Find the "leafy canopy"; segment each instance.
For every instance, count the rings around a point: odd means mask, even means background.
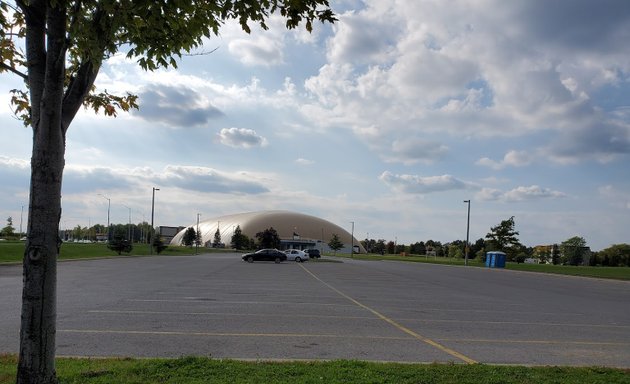
[[[336,20],[327,0],[217,0],[213,1],[191,0],[79,0],[72,1],[41,0],[0,0],[0,73],[11,72],[27,81],[33,68],[26,65],[27,54],[24,50],[27,33],[41,33],[42,37],[61,21],[65,38],[63,48],[67,54],[65,69],[65,98],[75,99],[85,106],[112,116],[116,115],[118,109],[126,110],[137,107],[137,96],[129,94],[122,96],[113,95],[106,91],[96,93],[93,82],[103,61],[120,51],[125,52],[128,58],[134,58],[144,70],[154,70],[161,67],[177,67],[177,59],[202,45],[204,39],[219,34],[220,27],[228,20],[237,20],[245,32],[251,32],[251,24],[259,25],[263,29],[268,29],[266,21],[272,13],[278,13],[285,18],[287,29],[293,29],[303,22],[308,32],[313,29],[313,21],[332,22]],[[14,89],[11,101],[16,115],[28,126],[33,122],[28,90]],[[40,24],[48,27],[28,32],[29,19],[32,25]]]

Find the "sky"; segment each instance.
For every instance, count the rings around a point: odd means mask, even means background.
[[[355,237],[391,240],[401,244],[432,240],[447,242],[466,239],[468,199],[470,203],[470,241],[485,237],[490,228],[513,216],[521,242],[528,246],[558,243],[580,235],[594,251],[630,240],[630,3],[626,0],[511,0],[334,0],[330,3],[339,20],[333,25],[314,24],[314,31],[286,30],[280,16],[271,18],[268,32],[253,27],[249,36],[231,21],[192,55],[181,58],[178,68],[146,72],[122,52],[105,61],[95,85],[102,91],[139,94],[140,109],[111,118],[81,110],[68,130],[60,228],[106,224],[109,202],[111,223],[150,222],[152,191],[156,187],[154,225],[184,226],[223,215],[253,211],[283,209],[321,217],[350,231],[353,222]],[[16,228],[26,227],[32,135],[11,113],[9,89],[24,87],[16,75],[0,74],[0,215],[2,227],[10,215]]]

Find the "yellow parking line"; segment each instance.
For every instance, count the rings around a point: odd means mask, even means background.
[[[111,334],[134,335],[162,335],[169,336],[173,335],[178,336],[195,336],[218,337],[262,337],[277,338],[282,337],[286,338],[297,337],[329,338],[352,339],[365,339],[388,340],[413,340],[407,337],[371,336],[342,335],[328,334],[287,333],[231,333],[209,332],[166,331],[149,331],[127,330],[106,330],[84,329],[61,329],[56,332],[67,333],[92,334]]]
[[[463,361],[469,364],[474,364],[478,362],[460,353],[437,342],[421,335],[407,328],[375,310],[363,304],[351,297],[340,291],[331,285],[322,280],[301,264],[299,265],[310,275],[315,279],[348,300],[360,307],[372,313],[379,318],[407,334],[446,353]]]
[[[564,344],[569,345],[599,346],[624,346],[622,347],[630,346],[630,342],[606,342],[565,340],[532,340],[488,339],[450,339],[446,338],[444,339],[440,339],[441,341],[475,343],[486,343],[491,344],[495,343],[506,344],[529,344],[558,345]]]
[[[277,313],[273,314],[255,313],[233,313],[211,312],[202,312],[158,311],[121,310],[88,310],[87,313],[112,314],[123,314],[146,315],[172,315],[195,316],[219,316],[224,317],[228,316],[239,317],[243,316],[262,317],[269,317],[314,318],[329,318],[336,319],[359,320],[375,320],[374,317],[362,316],[345,316],[323,315],[314,315],[310,314],[306,315],[294,314],[287,314]]]

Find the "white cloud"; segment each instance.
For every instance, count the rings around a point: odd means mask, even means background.
[[[546,188],[542,188],[536,185],[533,185],[528,187],[521,186],[506,192],[495,189],[488,188],[484,188],[476,194],[476,199],[486,201],[520,202],[522,201],[546,199],[554,199],[568,197],[564,192],[556,191]]]
[[[522,136],[541,131],[571,132],[575,126],[589,125],[584,130],[596,134],[601,141],[619,140],[618,144],[610,145],[593,157],[601,161],[610,152],[627,154],[630,140],[611,131],[598,129],[603,124],[620,123],[619,117],[611,113],[600,113],[596,100],[588,96],[606,84],[619,84],[620,75],[630,72],[628,56],[610,49],[630,35],[628,7],[613,1],[606,12],[593,3],[579,2],[569,17],[561,17],[560,6],[554,5],[551,14],[546,13],[546,3],[539,1],[513,4],[497,1],[479,3],[462,1],[446,5],[432,1],[371,2],[362,10],[343,14],[334,34],[328,41],[328,61],[317,75],[307,79],[305,86],[327,113],[318,113],[318,121],[332,127],[343,124],[360,136],[365,127],[373,127],[379,134],[361,137],[384,157],[407,163],[413,160],[391,156],[381,142],[394,142],[419,133],[458,136]],[[577,139],[567,141],[557,136],[567,153],[591,142],[586,135],[577,135]],[[518,159],[505,158],[502,163],[480,162],[494,167],[519,166],[528,163]],[[582,36],[585,42],[576,50],[559,49],[558,42],[564,41],[572,47],[583,39],[575,36]],[[585,22],[590,11],[597,16],[597,23]],[[602,21],[608,17],[615,22],[614,26]],[[317,106],[309,106],[305,111],[316,112]],[[583,31],[583,22],[589,25]]]
[[[476,164],[479,165],[489,167],[495,170],[500,170],[510,166],[513,167],[521,167],[526,166],[532,163],[533,159],[531,154],[527,151],[521,151],[511,150],[505,154],[502,160],[496,161],[486,157],[477,160]]]
[[[397,161],[406,164],[412,164],[420,161],[429,162],[429,163],[440,159],[446,155],[448,151],[448,147],[442,143],[416,138],[408,138],[406,139],[398,139],[393,142],[391,147],[392,155],[385,158],[390,161]]]
[[[273,40],[260,34],[259,37],[254,40],[248,39],[240,39],[231,41],[228,45],[229,52],[238,57],[243,64],[250,65],[271,66],[278,65],[283,63],[283,56],[282,45],[279,44],[277,40]]]
[[[316,163],[312,160],[301,158],[299,158],[295,160],[295,164],[296,163],[300,165],[304,165],[306,166],[311,165]]]
[[[263,147],[268,144],[267,139],[259,135],[253,129],[237,128],[233,127],[231,128],[223,128],[218,135],[220,142],[224,145],[236,148],[242,148],[246,149],[256,147]]]
[[[459,190],[474,187],[472,184],[458,179],[450,175],[422,177],[417,175],[412,175],[404,174],[400,175],[385,171],[379,177],[380,180],[394,190],[405,193],[414,194],[423,194],[453,190]]]

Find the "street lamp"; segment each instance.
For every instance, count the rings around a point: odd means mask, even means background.
[[[107,240],[109,243],[110,239],[110,213],[111,203],[111,199],[107,197],[102,194],[97,194],[102,197],[108,201],[107,222]]]
[[[467,232],[466,236],[465,253],[465,264],[467,267],[468,263],[469,243],[469,234],[470,214],[470,206],[471,200],[465,200],[462,202],[467,203],[468,207],[467,212]]]
[[[151,218],[150,239],[149,245],[150,251],[151,256],[152,254],[153,248],[152,244],[153,242],[154,222],[154,209],[155,195],[155,191],[159,191],[159,188],[152,187],[152,199],[151,214]]]
[[[199,219],[201,214],[199,213],[197,213],[197,223],[196,234],[195,238],[196,250],[195,254],[197,255],[198,253],[198,249],[200,240],[199,225]]]
[[[131,245],[133,242],[132,236],[131,232],[132,230],[131,223],[131,208],[125,205],[122,206],[126,207],[129,211],[129,215],[128,222],[129,222],[128,229],[128,239]]]
[[[354,221],[351,221],[352,226],[351,235],[351,257],[353,257],[354,249],[354,235],[353,237],[354,229]]]
[[[20,237],[22,237],[22,227],[23,219],[24,205],[21,206],[21,210],[20,227]]]

